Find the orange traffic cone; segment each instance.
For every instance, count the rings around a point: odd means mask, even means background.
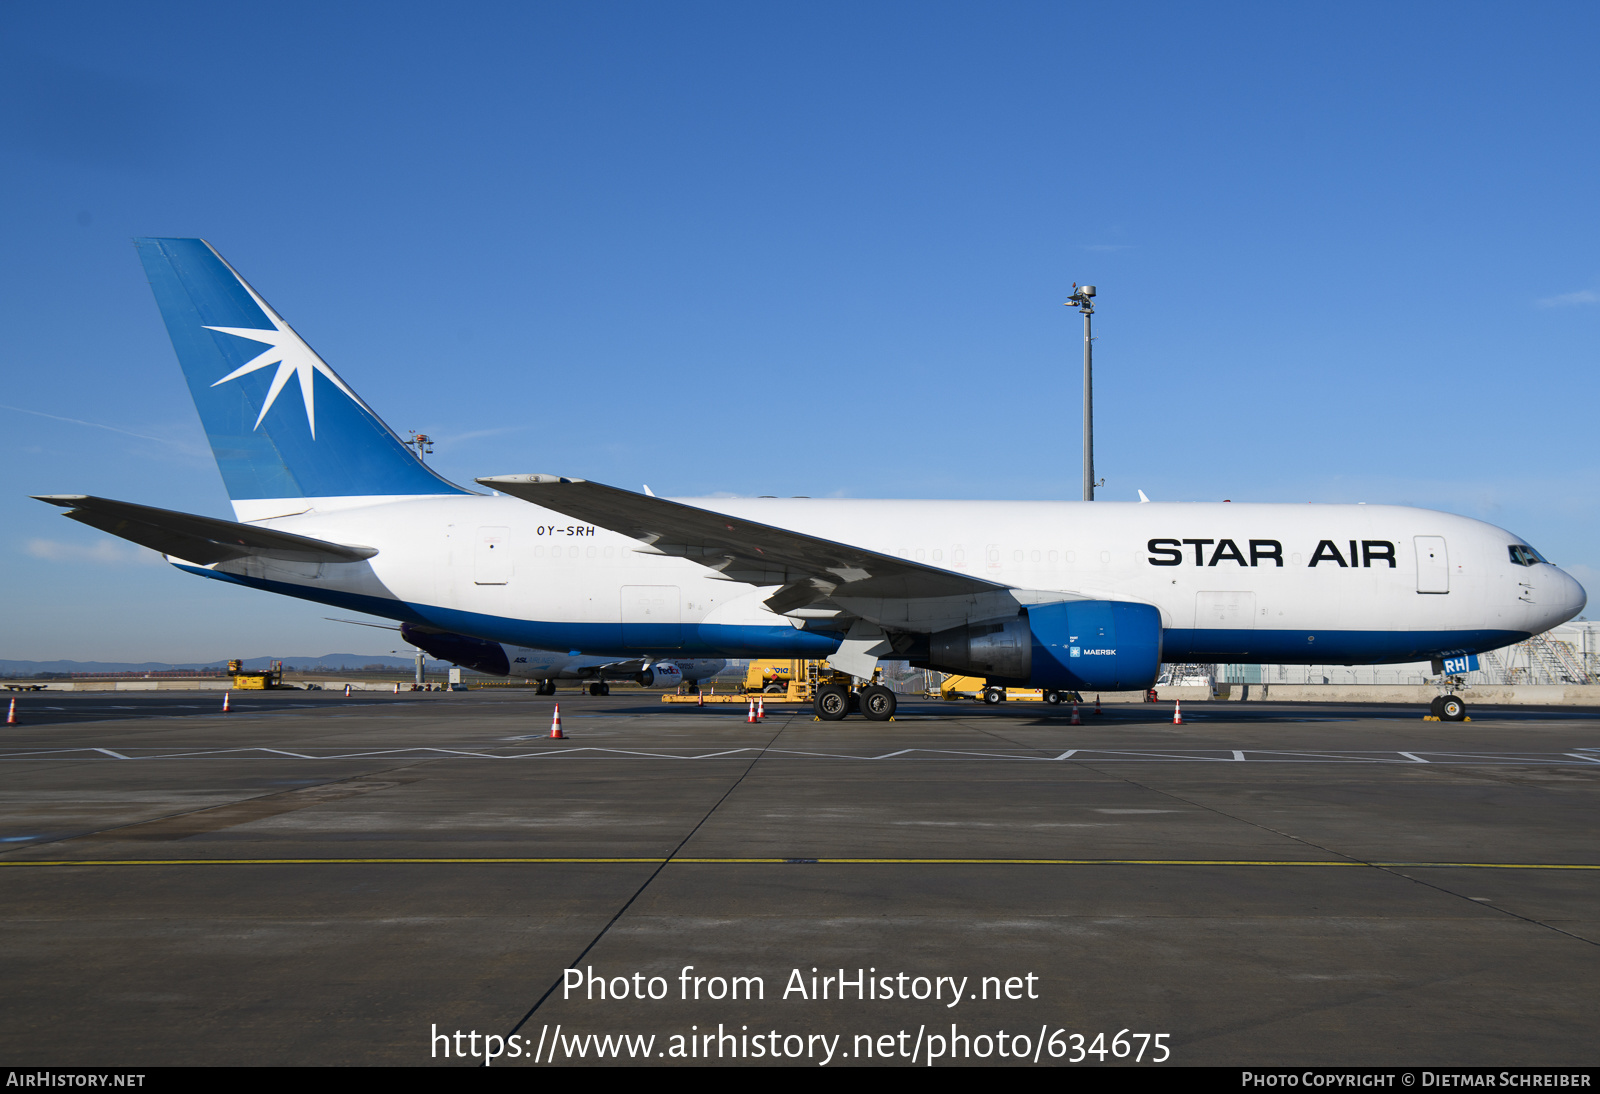
[[[351,697],[352,691],[352,686],[347,683],[344,688],[344,692],[343,693],[344,697]]]
[[[697,706],[703,707],[704,705],[705,695],[703,691],[697,691]]]
[[[399,685],[396,681],[393,688],[393,694],[399,694],[400,688],[399,690]]]
[[[764,720],[764,699],[758,699],[757,702],[756,721],[759,723]]]
[[[1097,694],[1094,714],[1098,715],[1102,714],[1101,705],[1101,697]]]
[[[747,724],[753,724],[755,720],[755,705],[753,699],[748,703],[747,710]]]
[[[1069,724],[1077,726],[1082,724],[1079,712],[1078,706],[1075,702],[1073,706],[1071,719]]]
[[[1181,715],[1181,703],[1175,699],[1173,720],[1172,724],[1177,725],[1184,724]]]
[[[549,735],[550,739],[566,739],[562,729],[559,711],[559,703],[554,706],[553,718],[550,733]]]
[[[16,700],[13,696],[10,701],[7,718],[5,725],[14,725],[18,724],[16,713]]]
[[[222,706],[222,712],[227,713],[231,711],[230,700],[231,692],[225,690],[224,699]]]

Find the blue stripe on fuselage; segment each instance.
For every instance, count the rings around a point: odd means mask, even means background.
[[[580,650],[587,654],[626,657],[656,656],[663,657],[703,656],[742,657],[773,656],[825,658],[838,648],[842,635],[803,631],[787,626],[683,624],[680,645],[653,648],[624,643],[621,623],[557,623],[513,619],[358,594],[230,574],[188,565],[173,564],[186,572],[248,587],[407,622],[423,623],[456,633],[539,649]]]
[[[1348,631],[1200,629],[1166,629],[1163,635],[1162,660],[1167,663],[1216,663],[1325,664],[1347,665],[1422,662],[1441,657],[1486,652],[1528,639],[1526,632],[1491,629],[1439,631]]]
[[[576,650],[603,656],[703,656],[746,657],[783,656],[825,658],[837,650],[842,635],[798,630],[787,626],[684,624],[681,645],[655,648],[624,645],[621,623],[562,623],[519,620],[371,596],[223,573],[200,567],[178,565],[187,572],[248,587],[407,622],[428,624],[458,633],[539,649]],[[1205,629],[1168,629],[1163,632],[1162,660],[1167,663],[1368,664],[1423,662],[1439,657],[1488,652],[1529,638],[1526,632],[1484,629],[1455,631],[1304,631]]]

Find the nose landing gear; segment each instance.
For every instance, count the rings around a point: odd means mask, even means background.
[[[1425,720],[1432,720],[1456,722],[1470,721],[1464,700],[1452,693],[1454,689],[1466,687],[1465,679],[1458,676],[1448,676],[1439,681],[1439,687],[1449,690],[1433,699],[1430,704],[1430,712]]]

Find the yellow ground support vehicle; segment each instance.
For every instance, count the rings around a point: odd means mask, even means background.
[[[1057,704],[1064,702],[1078,703],[1083,701],[1078,692],[1053,689],[1030,689],[990,685],[986,678],[946,674],[940,686],[940,698],[946,701],[954,701],[966,699],[978,699],[990,704],[1008,701],[1043,702]]]
[[[872,679],[857,687],[854,676],[833,669],[827,661],[798,659],[788,660],[758,659],[749,663],[743,687],[733,695],[699,694],[670,694],[662,696],[662,702],[706,705],[717,703],[749,703],[759,698],[763,704],[798,703],[813,704],[819,721],[836,721],[857,710],[870,720],[892,720],[897,703],[895,693],[881,682],[881,670],[875,670]]]
[[[826,684],[834,683],[849,687],[852,679],[846,674],[835,672],[826,661],[798,659],[784,660],[759,659],[751,661],[746,673],[745,690],[747,695],[763,695],[766,701],[808,703],[814,699],[817,689]]]
[[[231,686],[236,689],[245,690],[262,690],[282,687],[282,661],[272,661],[269,670],[246,672],[242,670],[242,661],[238,659],[228,661],[228,670],[231,677]]]
[[[706,684],[701,685],[701,694],[665,694],[661,701],[669,703],[743,703],[759,695],[765,703],[811,703],[821,685],[836,683],[848,687],[851,677],[834,672],[826,661],[798,659],[757,659],[750,661],[742,688],[730,694],[717,694]]]

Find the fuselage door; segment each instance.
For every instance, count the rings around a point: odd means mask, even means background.
[[[477,529],[474,550],[474,583],[480,585],[504,585],[509,582],[513,571],[509,538],[509,528],[484,526]]]
[[[1449,563],[1445,538],[1437,536],[1415,536],[1414,540],[1417,559],[1417,589],[1418,593],[1444,594],[1449,592]]]
[[[636,585],[621,587],[621,625],[623,646],[631,648],[675,648],[681,646],[681,608],[680,591],[677,586],[655,586]]]

